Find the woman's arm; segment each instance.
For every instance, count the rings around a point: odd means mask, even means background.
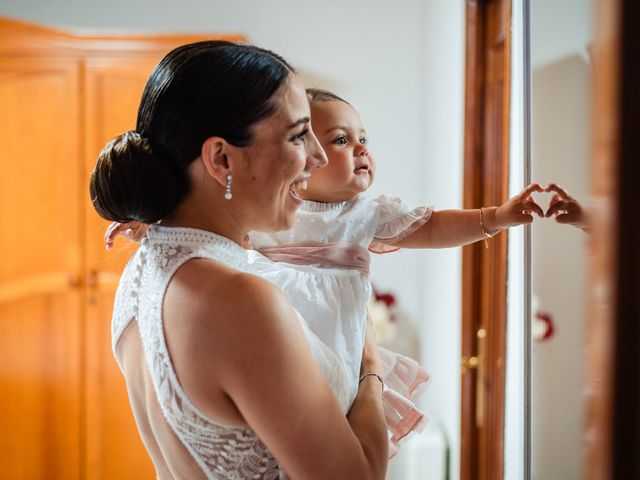
[[[296,314],[282,291],[255,276],[237,273],[205,260],[191,260],[179,270],[169,286],[165,300],[165,330],[170,353],[181,383],[194,403],[214,420],[219,417],[225,398],[229,405],[228,410],[236,412],[255,431],[292,479],[339,479],[343,478],[384,479],[387,463],[387,435],[382,403],[382,386],[375,377],[367,377],[361,384],[357,398],[347,420],[325,377],[313,359]],[[366,366],[381,372],[374,357],[362,359]]]
[[[485,239],[482,226],[492,236],[509,227],[530,223],[534,220],[530,213],[534,212],[540,217],[544,217],[544,213],[531,196],[533,192],[540,192],[545,191],[537,184],[531,184],[518,194],[499,207],[489,207],[482,210],[482,225],[479,209],[465,210],[446,210],[434,212],[429,220],[417,230],[393,245],[402,248],[441,248],[461,246]]]
[[[363,378],[359,385],[359,390],[347,417],[353,431],[360,441],[365,455],[374,472],[386,472],[388,460],[388,448],[387,425],[383,414],[382,421],[372,422],[373,418],[378,418],[379,413],[378,409],[383,387],[379,380],[376,376],[368,376]],[[382,376],[384,370],[381,361],[373,327],[370,317],[368,317],[360,375],[362,376],[368,373],[376,373]]]

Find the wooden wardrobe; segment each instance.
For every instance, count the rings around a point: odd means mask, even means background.
[[[134,246],[118,242],[112,252],[105,252],[103,237],[107,223],[97,216],[90,201],[88,189],[89,176],[99,152],[108,139],[135,126],[137,109],[145,83],[152,69],[162,56],[177,45],[213,38],[242,41],[240,36],[123,35],[68,32],[0,18],[0,255],[0,479],[152,479],[156,475],[139,438],[128,401],[122,376],[111,352],[110,324],[114,295],[120,273]]]

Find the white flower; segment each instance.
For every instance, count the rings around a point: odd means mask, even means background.
[[[381,301],[377,301],[372,297],[368,305],[368,312],[371,319],[378,342],[383,343],[392,341],[397,336],[397,327],[394,322],[391,321],[391,313],[385,302]]]

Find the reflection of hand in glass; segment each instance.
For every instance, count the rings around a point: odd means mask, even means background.
[[[548,218],[555,216],[556,223],[565,224],[569,224],[581,229],[586,232],[588,231],[587,215],[585,211],[578,201],[569,195],[568,192],[561,187],[552,183],[544,190],[547,192],[556,192],[551,200],[545,216]]]

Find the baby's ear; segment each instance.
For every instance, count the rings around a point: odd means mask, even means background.
[[[226,186],[226,177],[230,172],[230,167],[228,158],[228,154],[231,148],[227,141],[220,137],[210,137],[203,143],[202,148],[201,155],[203,163],[208,174],[219,182],[222,186]]]

